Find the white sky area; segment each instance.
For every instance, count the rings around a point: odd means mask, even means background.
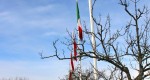
[[[66,30],[67,29],[71,32],[77,27],[76,14],[76,0],[0,0],[0,66],[0,79],[4,78],[27,77],[30,80],[59,80],[59,77],[63,79],[64,75],[68,74],[69,66],[69,60],[60,61],[56,58],[44,59],[45,60],[41,59],[38,53],[43,51],[44,55],[51,55],[55,54],[55,51],[53,47],[52,42],[58,39],[63,40],[64,40],[64,37],[68,37]],[[101,14],[102,19],[105,20],[107,15],[109,14],[111,18],[111,23],[114,30],[120,27],[124,27],[122,26],[127,23],[131,18],[126,14],[122,6],[118,4],[120,0],[97,0],[97,1],[94,8],[94,16],[97,17]],[[85,22],[88,28],[89,28],[89,17],[88,0],[79,0],[79,5],[81,21],[83,24],[85,20]],[[86,69],[90,68],[90,63],[88,62],[92,62],[92,59],[88,59],[84,61],[83,62],[83,68]],[[144,4],[148,5],[149,7],[150,1],[148,0],[141,0],[143,1],[139,4],[140,8]],[[98,67],[99,69],[103,68],[107,65],[102,62],[98,62]],[[65,52],[66,55],[70,54],[70,52]],[[59,44],[59,47],[62,48],[61,44]],[[132,11],[132,7],[130,10]]]

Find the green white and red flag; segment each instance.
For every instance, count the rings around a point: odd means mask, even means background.
[[[69,80],[73,80],[72,77],[72,71],[69,71]]]
[[[74,65],[72,56],[72,52],[71,55],[71,63],[72,73],[74,70]]]
[[[76,0],[76,8],[77,20],[78,32],[79,38],[82,42],[83,39],[82,26],[81,27],[80,14],[78,4],[78,0]]]
[[[77,60],[77,47],[76,38],[74,34],[74,32],[72,33],[73,43],[73,48],[74,56],[74,60],[78,61]]]
[[[74,51],[74,58],[77,62],[77,44],[75,40],[75,38],[73,43]]]

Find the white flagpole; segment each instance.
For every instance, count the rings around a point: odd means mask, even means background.
[[[92,0],[89,0],[89,9],[90,19],[90,23],[92,36],[91,38],[92,42],[93,51],[95,52],[96,48],[96,45],[94,31],[94,25],[92,15]],[[93,58],[93,68],[94,76],[95,80],[98,80],[97,69],[97,59],[95,58]],[[93,56],[95,56],[94,53]]]

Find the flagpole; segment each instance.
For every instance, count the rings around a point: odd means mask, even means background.
[[[94,25],[92,15],[92,0],[89,0],[89,9],[90,19],[90,23],[92,36],[91,37],[93,50],[95,53],[96,48],[96,44],[94,32]],[[95,58],[93,58],[93,68],[94,76],[95,80],[98,80],[97,69],[97,59]],[[92,55],[95,56],[95,54]]]
[[[82,80],[82,74],[81,61],[81,54],[78,55],[80,55],[79,62],[79,80]],[[78,19],[79,17],[80,19],[80,16],[78,6],[78,0],[76,0],[76,4],[77,12],[77,22],[78,22],[77,25],[79,28],[78,24],[80,24],[81,24],[79,20]],[[80,35],[78,38],[78,44],[80,44],[81,40],[80,39]],[[78,29],[78,34],[80,34],[79,31]],[[79,45],[78,47],[80,47]],[[80,25],[80,26],[81,26],[82,25]]]
[[[80,58],[80,62],[79,60],[80,68],[80,73],[79,74],[80,80],[82,80],[82,74],[81,63],[81,56]]]

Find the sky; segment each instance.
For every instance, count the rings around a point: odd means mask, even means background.
[[[55,54],[54,48],[53,47],[52,42],[58,39],[63,40],[64,40],[64,37],[68,37],[66,30],[67,29],[71,32],[77,27],[76,16],[76,1],[74,0],[0,0],[0,66],[0,79],[3,78],[27,77],[30,80],[59,80],[59,76],[60,78],[64,77],[64,75],[68,74],[69,65],[69,61],[68,60],[60,61],[56,58],[42,59],[40,58],[39,53],[42,52],[46,56]],[[105,20],[107,15],[109,14],[111,18],[111,23],[114,28],[118,28],[119,26],[123,26],[123,24],[126,24],[130,19],[127,14],[124,13],[123,7],[118,4],[120,0],[97,0],[97,1],[94,7],[94,17],[98,17],[100,13],[101,17]],[[79,5],[81,21],[83,23],[84,23],[84,21],[89,29],[89,17],[88,0],[79,0]],[[142,6],[142,4],[150,4],[150,0],[143,0],[139,6]],[[84,66],[88,68],[89,66],[88,62],[83,62]],[[100,62],[97,64],[99,65],[102,63]],[[61,43],[60,46],[58,47],[61,47]]]

